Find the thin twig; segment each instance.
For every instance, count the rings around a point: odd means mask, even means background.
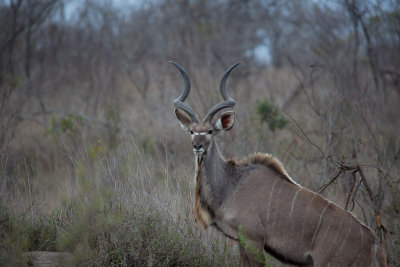
[[[353,183],[352,183],[350,191],[348,197],[346,201],[345,208],[345,210],[348,210],[348,206],[350,199],[353,194],[354,184],[355,186],[356,180],[356,173],[354,170],[352,173],[353,181]]]
[[[378,210],[376,203],[376,201],[366,179],[362,169],[363,168],[359,167],[358,171],[365,187],[373,204],[373,208],[375,213],[376,219],[376,223],[379,229],[383,228],[382,227],[380,217],[380,213]]]
[[[323,158],[325,158],[324,153],[320,147],[313,143],[310,139],[306,134],[299,124],[297,122],[288,112],[284,111],[283,111],[293,122],[298,128],[301,132],[306,140],[320,152]]]
[[[318,193],[320,194],[330,185],[343,173],[343,169],[340,169],[338,173],[327,183],[321,187],[320,191]]]
[[[362,180],[360,180],[355,190],[351,201],[352,201],[353,205],[352,209],[350,210],[351,212],[354,208],[355,197],[362,183]]]

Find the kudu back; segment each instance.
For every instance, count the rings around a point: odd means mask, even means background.
[[[370,229],[348,212],[319,195],[301,186],[292,180],[278,160],[268,154],[257,153],[241,161],[227,160],[222,156],[214,139],[219,132],[230,130],[234,124],[234,111],[227,111],[219,115],[218,119],[213,119],[218,112],[226,108],[233,108],[235,102],[226,91],[226,81],[230,73],[239,63],[232,65],[224,74],[221,80],[220,91],[224,101],[212,107],[202,121],[191,107],[184,102],[190,91],[190,82],[188,74],[182,66],[174,62],[170,62],[178,68],[184,78],[184,88],[182,93],[174,102],[176,116],[182,128],[189,133],[191,137],[196,166],[195,175],[196,182],[195,193],[195,221],[205,227],[214,226],[230,239],[238,240],[238,230],[240,226],[248,239],[246,247],[252,247],[260,251],[264,250],[283,262],[297,265],[316,266],[386,266],[386,257],[378,239]],[[240,245],[240,262],[242,266],[263,266],[252,253]]]

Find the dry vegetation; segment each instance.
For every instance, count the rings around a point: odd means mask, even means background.
[[[85,266],[138,265],[169,266],[235,266],[238,259],[236,245],[212,229],[204,232],[195,226],[193,216],[194,166],[189,137],[182,132],[173,114],[173,99],[178,96],[183,85],[180,74],[166,62],[173,59],[185,66],[191,76],[192,91],[188,101],[201,115],[220,99],[217,89],[220,76],[227,66],[239,60],[244,63],[231,74],[227,89],[237,102],[235,108],[237,120],[234,130],[219,137],[221,151],[228,157],[243,157],[256,151],[272,153],[281,160],[294,180],[317,192],[328,183],[322,194],[352,212],[378,234],[385,244],[390,266],[400,265],[400,71],[400,4],[393,0],[376,1],[336,0],[318,4],[314,1],[158,1],[130,7],[113,5],[113,1],[11,0],[0,3],[0,265],[24,265],[23,252],[39,250],[71,252],[76,263]],[[261,62],[255,49],[261,46],[269,47],[271,59],[269,63]],[[70,5],[78,6],[70,15]]]

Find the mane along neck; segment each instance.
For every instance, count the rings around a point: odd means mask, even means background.
[[[264,153],[256,153],[244,159],[239,161],[236,161],[232,159],[228,161],[228,163],[234,165],[239,166],[260,165],[264,166],[272,170],[273,171],[282,178],[288,181],[293,184],[301,186],[292,179],[284,168],[281,162],[270,154]]]

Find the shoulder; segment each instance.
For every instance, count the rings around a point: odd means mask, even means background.
[[[292,180],[294,179],[292,179],[284,168],[281,162],[270,154],[266,153],[255,153],[239,161],[232,159],[228,160],[227,163],[232,165],[241,166],[247,166],[256,165],[263,166],[267,168],[286,179],[290,182],[294,184],[298,185],[297,183]]]

